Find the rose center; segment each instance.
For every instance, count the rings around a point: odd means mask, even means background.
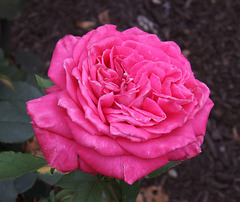
[[[103,60],[103,56],[98,58],[98,64],[96,65],[97,71],[97,80],[101,85],[103,89],[104,94],[108,93],[113,92],[115,95],[124,93],[130,89],[133,84],[129,84],[133,82],[133,78],[130,78],[128,74],[122,66],[121,63],[123,58],[119,56],[114,57],[111,59],[105,55]]]

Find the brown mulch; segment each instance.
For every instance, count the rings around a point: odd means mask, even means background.
[[[215,104],[208,123],[206,138],[202,148],[202,153],[196,157],[186,161],[166,174],[153,180],[143,180],[142,187],[156,186],[161,185],[168,196],[170,202],[236,202],[240,200],[240,92],[240,1],[234,0],[208,0],[204,1],[192,0],[124,0],[119,1],[95,0],[71,0],[67,1],[29,0],[29,5],[24,15],[13,23],[13,49],[27,49],[37,54],[48,65],[56,42],[66,34],[82,35],[91,29],[105,23],[117,24],[119,30],[121,30],[136,26],[150,33],[155,33],[163,40],[172,40],[179,44],[184,54],[188,57],[197,78],[207,84],[211,90],[211,98]],[[46,72],[47,68],[41,71]]]

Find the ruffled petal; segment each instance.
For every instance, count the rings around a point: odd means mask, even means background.
[[[145,130],[151,133],[156,134],[163,134],[169,133],[175,129],[179,127],[182,127],[187,120],[187,114],[185,110],[183,109],[182,109],[177,112],[178,113],[167,114],[167,117],[162,121],[158,123],[153,126],[149,127],[141,127]]]
[[[72,131],[75,141],[81,146],[93,149],[100,154],[104,156],[113,156],[124,155],[129,154],[123,149],[122,149],[116,141],[116,140],[108,136],[100,136],[92,134],[87,131],[82,129],[83,128],[73,122],[69,119],[67,119],[67,121]]]
[[[58,101],[57,105],[58,105],[65,109],[70,119],[84,129],[92,134],[97,134],[99,133],[93,124],[91,124],[91,122],[86,119],[83,111],[70,97],[67,93],[66,91],[62,91],[58,96]]]
[[[132,141],[133,142],[141,142],[144,140],[150,139],[152,136],[151,134],[146,131],[142,129],[126,123],[111,123],[110,126],[110,132],[112,136],[119,137],[123,137],[127,139]]]
[[[122,43],[122,46],[124,46],[137,50],[140,55],[141,55],[146,59],[152,61],[163,61],[169,63],[170,61],[169,56],[163,51],[159,48],[154,47],[147,44],[143,44],[143,43],[131,40],[127,40]]]

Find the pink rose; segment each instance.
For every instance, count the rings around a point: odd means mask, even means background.
[[[173,42],[162,42],[156,35],[148,34],[135,27],[122,32],[117,31],[113,25],[105,25],[88,33],[82,37],[67,35],[57,43],[52,59],[48,74],[55,85],[46,90],[47,95],[27,102],[27,110],[32,119],[32,125],[38,141],[47,160],[51,166],[62,172],[67,172],[80,169],[88,173],[97,174],[99,173],[110,177],[123,179],[130,184],[142,177],[159,168],[169,161],[179,161],[193,157],[200,152],[205,133],[207,120],[213,104],[209,97],[210,91],[206,85],[195,79],[188,60],[182,55],[179,47]]]

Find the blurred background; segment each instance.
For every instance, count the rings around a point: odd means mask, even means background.
[[[55,45],[58,40],[67,34],[80,36],[97,27],[104,24],[116,24],[119,31],[135,26],[147,32],[158,35],[160,39],[164,41],[168,40],[176,42],[181,48],[183,53],[189,60],[196,78],[207,84],[211,91],[211,98],[215,104],[210,116],[207,127],[207,131],[201,154],[194,158],[186,161],[157,178],[142,181],[141,194],[138,199],[139,201],[188,202],[240,202],[240,97],[240,0],[207,0],[203,1],[193,0],[121,0],[117,1],[97,0],[60,0],[56,1],[46,0],[28,0],[20,18],[11,20],[12,38],[11,52],[21,50],[32,52],[38,56],[42,63],[29,67],[34,72],[46,74]],[[0,27],[3,29],[3,22]],[[30,60],[26,59],[25,64]]]

